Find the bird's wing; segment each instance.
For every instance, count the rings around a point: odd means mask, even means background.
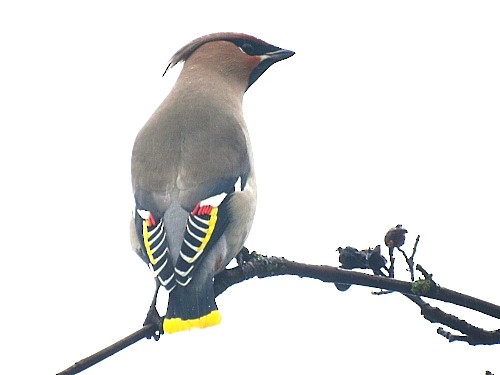
[[[135,224],[137,235],[141,243],[142,258],[146,260],[156,279],[170,291],[178,284],[184,286],[190,282],[194,271],[201,261],[225,231],[231,220],[231,213],[229,206],[233,194],[244,189],[246,182],[246,176],[240,176],[233,185],[218,184],[220,190],[224,186],[223,191],[198,202],[188,215],[186,220],[179,224],[179,212],[174,212],[175,218],[169,219],[168,215],[164,216],[145,209],[136,208]],[[170,246],[177,246],[167,233],[174,234],[176,230],[183,233],[175,265]],[[168,228],[169,224],[179,228]]]
[[[142,257],[148,264],[153,273],[153,276],[169,291],[175,287],[176,283],[173,260],[166,233],[165,223],[163,217],[159,216],[155,218],[153,212],[139,208],[136,208],[135,217],[135,227],[137,232],[137,236],[140,240],[140,250],[142,253]]]
[[[204,154],[202,150],[197,150],[188,157],[180,158],[182,160],[174,187],[165,195],[139,189],[135,191],[137,209],[136,224],[137,235],[141,242],[143,254],[158,281],[170,291],[177,285],[186,285],[190,282],[195,270],[205,256],[225,231],[231,219],[229,204],[233,194],[244,189],[251,168],[247,151],[235,149],[235,144],[223,147],[208,148]],[[218,139],[211,139],[215,143],[224,143]],[[193,154],[198,156],[198,163],[192,158]]]
[[[230,191],[224,191],[197,203],[195,207],[190,213],[188,217],[179,256],[175,265],[175,271],[178,284],[184,286],[188,284],[192,278],[193,273],[197,266],[225,231],[232,218],[231,217],[230,202],[233,195],[245,188],[245,178],[239,177],[233,185]]]

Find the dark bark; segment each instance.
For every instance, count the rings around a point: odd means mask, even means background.
[[[360,272],[323,265],[312,265],[299,263],[276,257],[268,257],[252,253],[247,253],[244,260],[240,260],[237,267],[228,269],[217,275],[214,281],[214,288],[216,297],[232,286],[255,277],[261,278],[286,275],[311,278],[330,283],[352,284],[382,289],[401,293],[420,307],[423,317],[433,323],[439,323],[462,333],[462,335],[454,335],[439,327],[438,333],[445,337],[450,341],[463,341],[473,345],[491,345],[500,343],[500,330],[492,331],[487,331],[474,326],[427,303],[421,297],[447,302],[474,310],[496,318],[500,318],[500,306],[440,286],[432,281],[432,277],[421,267],[417,265],[417,269],[424,275],[426,279],[413,282],[403,281],[384,276],[371,275]],[[157,325],[149,324],[118,342],[76,363],[57,375],[63,375],[76,374],[146,337],[152,337],[158,330]]]

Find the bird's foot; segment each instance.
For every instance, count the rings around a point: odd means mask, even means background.
[[[146,318],[143,324],[143,326],[151,325],[155,328],[154,329],[150,335],[146,336],[149,339],[153,338],[156,341],[158,341],[160,337],[164,332],[163,331],[163,319],[159,314],[155,306],[153,305],[152,305],[149,310],[146,316]]]
[[[246,262],[250,260],[251,258],[249,250],[245,247],[243,247],[240,252],[236,255],[236,260],[239,267],[240,265],[240,267]]]

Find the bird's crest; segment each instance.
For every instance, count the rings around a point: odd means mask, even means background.
[[[269,45],[266,42],[255,37],[243,33],[223,32],[219,32],[206,35],[195,39],[180,49],[174,54],[170,60],[166,69],[163,75],[165,75],[168,70],[172,68],[177,64],[181,62],[186,61],[192,53],[202,45],[209,42],[216,41],[220,41],[224,40],[229,41],[239,40],[243,39],[250,40],[256,43],[264,45]]]

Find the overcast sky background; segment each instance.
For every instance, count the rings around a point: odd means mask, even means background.
[[[132,204],[129,167],[131,148],[137,132],[168,93],[180,68],[161,76],[171,55],[195,37],[222,30],[250,33],[273,44],[296,51],[296,55],[271,67],[245,95],[244,109],[253,144],[259,189],[258,209],[247,247],[258,252],[310,263],[338,265],[337,247],[350,245],[360,248],[382,244],[386,230],[400,222],[409,230],[407,250],[420,233],[417,259],[443,286],[499,304],[498,282],[500,209],[499,150],[500,98],[500,8],[495,1],[379,1],[287,2],[285,6],[269,1],[238,2],[96,1],[24,1],[0,5],[1,58],[0,63],[0,149],[3,246],[0,276],[3,305],[1,311],[2,373],[52,374],[141,328],[155,286],[147,268],[130,249],[128,227]],[[84,374],[143,373],[167,374],[285,372],[418,374],[422,373],[483,374],[487,370],[500,374],[499,347],[471,347],[463,343],[448,343],[411,303],[398,294],[372,297],[370,288],[354,287],[342,294],[333,285],[291,277],[249,281],[229,289],[217,299],[223,322],[217,327],[162,337],[159,342],[143,340],[88,370]],[[484,328],[499,329],[498,320],[437,304]],[[396,277],[407,279],[400,257]]]

